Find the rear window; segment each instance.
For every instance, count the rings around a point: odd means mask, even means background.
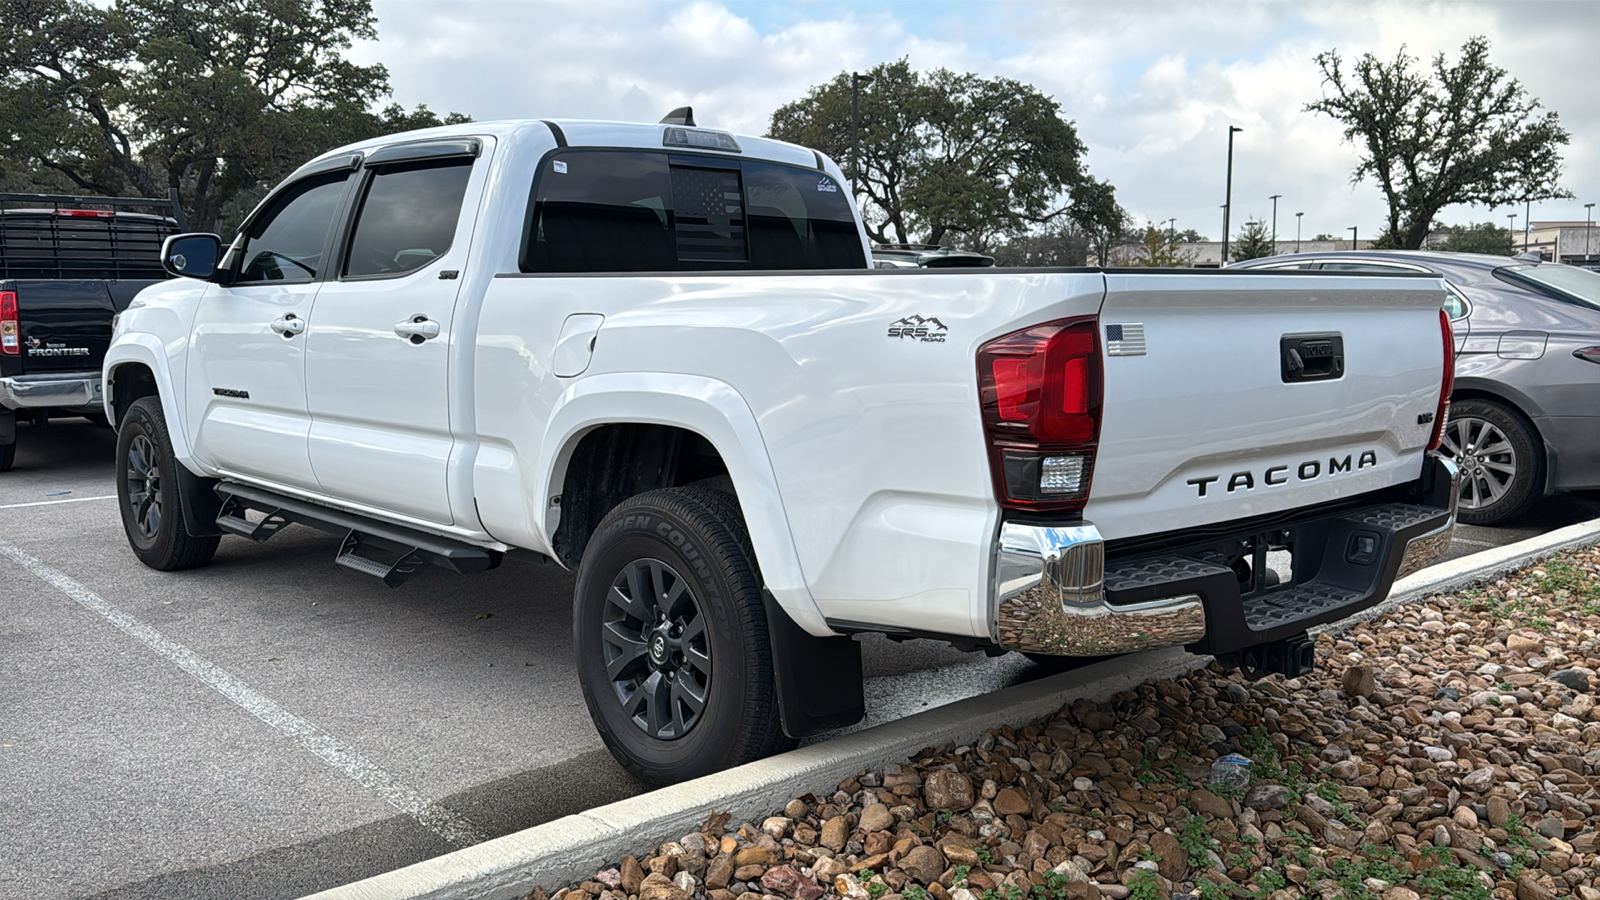
[[[1535,266],[1508,267],[1497,269],[1495,274],[1508,280],[1531,286],[1544,293],[1600,309],[1600,274],[1579,267],[1556,264],[1543,264]]]
[[[574,149],[553,154],[542,162],[536,178],[520,264],[524,272],[592,272],[863,268],[867,267],[849,201],[842,187],[820,171],[760,162],[679,155],[650,151]]]
[[[158,215],[90,210],[15,209],[0,211],[0,279],[86,279],[90,280],[161,279],[168,277],[160,266],[159,251],[165,237],[177,231],[174,221]]]

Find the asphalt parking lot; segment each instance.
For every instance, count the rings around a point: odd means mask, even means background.
[[[573,669],[570,642],[570,577],[556,568],[514,563],[468,580],[435,569],[397,590],[332,565],[338,540],[307,529],[292,529],[261,546],[227,538],[211,567],[168,575],[143,569],[128,552],[112,498],[112,431],[64,419],[41,431],[23,429],[15,468],[0,481],[0,797],[0,897],[268,898],[301,896],[641,791],[602,748],[584,709]],[[992,660],[924,642],[867,646],[869,724],[1026,680],[1035,670],[1016,655]],[[1450,554],[1456,557],[1600,515],[1600,497],[1553,497],[1512,529],[1461,528]]]

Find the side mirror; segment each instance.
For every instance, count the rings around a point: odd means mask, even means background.
[[[191,233],[168,236],[164,241],[161,252],[161,262],[164,270],[174,276],[194,278],[203,280],[211,278],[215,274],[222,250],[222,244],[218,235],[204,233]]]

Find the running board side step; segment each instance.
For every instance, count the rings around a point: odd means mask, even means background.
[[[223,501],[216,523],[220,530],[261,543],[292,523],[302,524],[344,537],[335,564],[381,579],[387,585],[394,589],[428,563],[462,574],[473,574],[497,567],[504,554],[438,536],[240,484],[223,481],[214,488]],[[252,510],[266,514],[259,522],[251,522],[245,514]]]

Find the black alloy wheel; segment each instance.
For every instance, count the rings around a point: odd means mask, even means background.
[[[159,535],[163,511],[161,493],[160,452],[146,434],[135,434],[130,442],[126,459],[125,490],[134,526],[145,543],[154,541]]]
[[[136,400],[122,417],[117,444],[118,479],[116,483],[120,512],[131,549],[147,567],[168,571],[197,567],[211,561],[219,544],[219,536],[192,536],[184,525],[181,507],[181,481],[158,397],[150,396]]]
[[[608,593],[602,638],[605,649],[607,673],[622,711],[647,735],[665,742],[683,737],[702,719],[711,684],[712,658],[706,617],[687,580],[667,563],[656,559],[642,559],[629,563],[615,578]]]
[[[599,733],[614,757],[639,780],[657,787],[716,772],[794,746],[782,731],[762,587],[740,508],[732,495],[702,486],[657,490],[627,499],[605,516],[583,550],[574,597],[574,643],[584,700]]]

